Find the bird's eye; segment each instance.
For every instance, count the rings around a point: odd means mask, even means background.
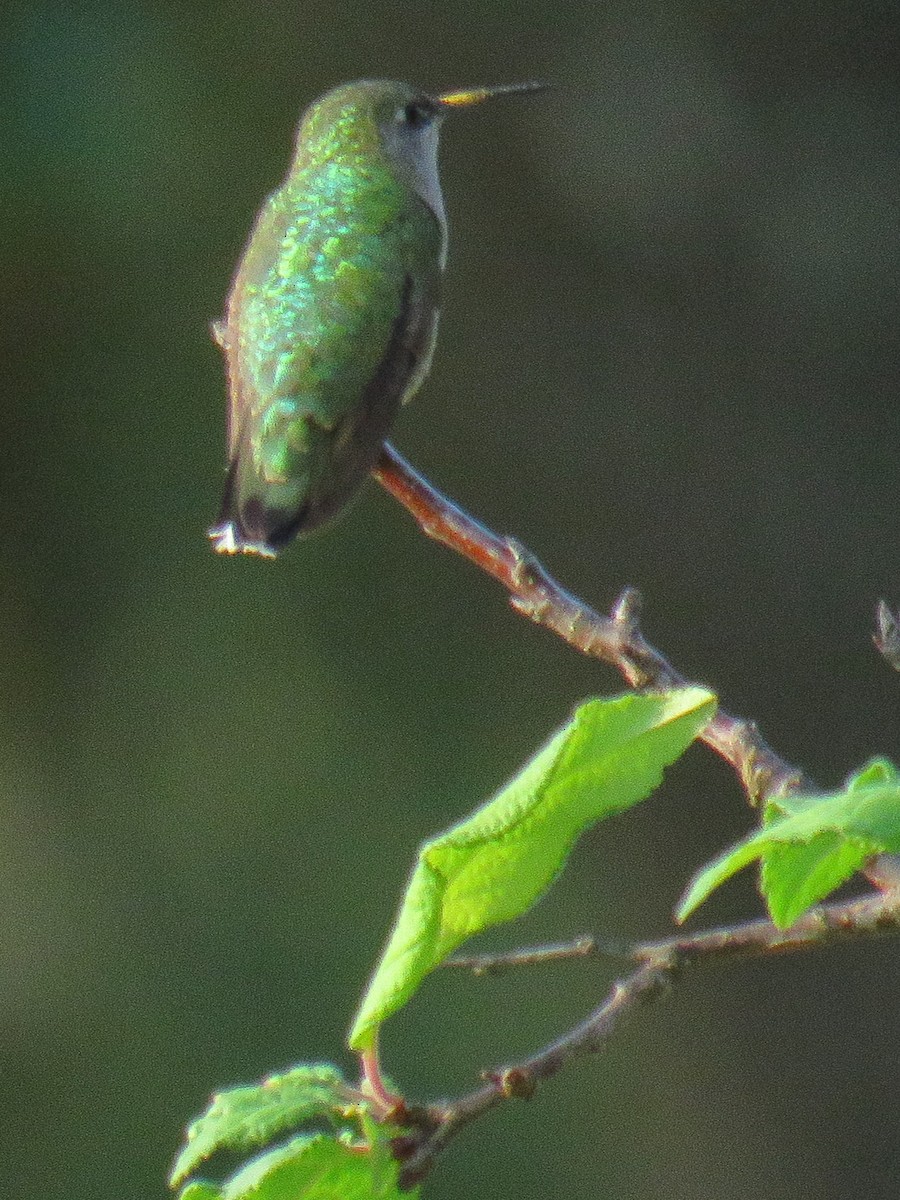
[[[412,129],[419,129],[428,124],[431,118],[431,112],[424,106],[415,102],[410,102],[398,110],[396,116],[398,122]]]

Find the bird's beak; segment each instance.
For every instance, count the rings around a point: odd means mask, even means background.
[[[493,97],[510,94],[532,92],[544,90],[551,86],[548,82],[530,81],[523,83],[477,88],[445,93],[434,98],[436,104],[443,109],[462,107],[478,104]]]

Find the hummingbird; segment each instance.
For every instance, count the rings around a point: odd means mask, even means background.
[[[224,317],[211,328],[225,358],[229,393],[227,475],[219,521],[209,532],[215,551],[273,557],[290,542],[330,521],[356,492],[376,462],[399,407],[413,397],[429,370],[437,332],[441,278],[447,256],[447,224],[437,168],[438,129],[447,113],[504,94],[535,91],[547,85],[532,82],[428,95],[403,82],[376,80],[342,84],[312,103],[301,117],[292,164],[282,185],[263,203],[233,279]]]

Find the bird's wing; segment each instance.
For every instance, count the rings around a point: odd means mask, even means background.
[[[325,522],[339,510],[375,463],[400,406],[415,390],[427,370],[433,344],[436,312],[431,295],[416,287],[411,275],[404,278],[398,313],[392,325],[389,339],[379,363],[363,389],[358,403],[342,417],[328,434],[329,441],[327,467],[311,486],[298,531],[308,531]]]

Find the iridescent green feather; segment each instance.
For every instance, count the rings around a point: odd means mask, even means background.
[[[238,523],[241,536],[256,545],[234,547],[264,550],[291,535],[305,524],[310,527],[329,516],[372,467],[395,407],[415,390],[427,370],[432,347],[444,246],[442,213],[436,214],[410,186],[383,145],[379,125],[395,111],[397,85],[377,85],[390,94],[341,99],[342,88],[314,106],[301,127],[296,158],[285,184],[269,198],[259,216],[235,279],[221,340],[228,359],[231,392],[230,449],[234,468],[222,520]],[[388,353],[405,357],[389,375],[396,396],[375,398],[385,410],[366,425],[365,394]]]
[[[266,243],[261,255],[253,243],[239,281],[242,291],[237,307],[237,325],[243,353],[242,394],[249,404],[236,418],[251,422],[253,469],[267,486],[302,472],[310,417],[318,428],[332,430],[346,410],[348,397],[358,397],[376,370],[388,344],[408,275],[419,281],[431,274],[432,291],[436,291],[439,236],[434,217],[416,197],[407,196],[385,170],[361,177],[342,164],[329,164],[304,172],[272,198],[261,229]],[[341,201],[355,206],[354,221],[348,223]],[[271,223],[275,224],[278,247],[271,246]]]

